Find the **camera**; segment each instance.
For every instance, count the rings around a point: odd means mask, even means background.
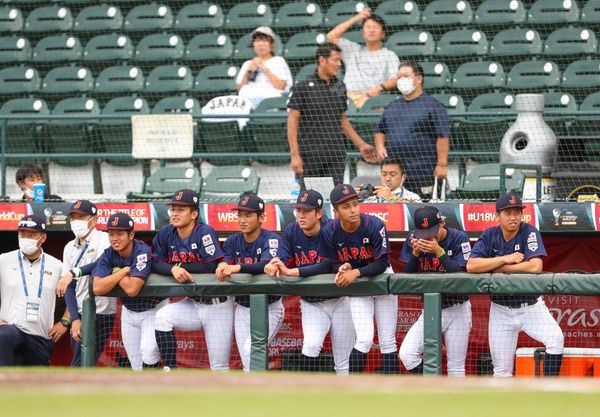
[[[248,74],[248,76],[247,80],[250,82],[254,82],[256,80],[258,73],[259,70],[257,69]]]
[[[366,200],[373,195],[375,195],[375,186],[371,184],[364,184],[366,185],[361,184],[360,187],[360,191],[357,198],[359,202],[361,202]]]

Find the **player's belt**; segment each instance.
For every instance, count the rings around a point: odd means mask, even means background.
[[[202,304],[218,304],[223,303],[227,301],[227,297],[226,296],[218,297],[201,296],[197,297],[192,297],[192,300]]]
[[[503,306],[506,307],[515,309],[530,306],[535,304],[539,301],[536,299],[532,300],[525,301],[517,300],[510,300],[504,301],[498,302],[500,301],[494,301],[495,303]]]

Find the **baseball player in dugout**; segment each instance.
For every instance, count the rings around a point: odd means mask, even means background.
[[[464,271],[471,249],[468,236],[462,231],[452,228],[447,228],[445,222],[437,208],[432,206],[420,206],[413,214],[415,229],[410,234],[403,247],[400,257],[400,261],[405,264],[403,272],[412,273],[448,273]],[[442,331],[446,347],[448,376],[464,376],[469,335],[472,323],[472,317],[471,306],[467,295],[442,295]],[[423,374],[422,356],[424,347],[424,329],[423,312],[407,333],[401,345],[399,356],[404,366],[413,374]]]
[[[202,223],[199,219],[199,194],[189,189],[183,189],[176,192],[171,199],[171,224],[163,226],[155,236],[152,243],[153,257],[152,271],[159,274],[166,275],[181,283],[194,282],[193,273],[214,273],[219,262],[223,260],[224,256],[220,248],[217,234],[211,226]],[[193,331],[204,329],[210,366],[212,370],[228,370],[233,330],[234,305],[232,297],[217,297],[200,296],[187,298],[166,306],[157,312],[155,321],[156,337],[165,371],[177,367],[176,354],[176,339],[173,330]]]
[[[295,207],[297,221],[288,225],[285,230],[278,257],[273,259],[264,269],[269,276],[285,276],[302,277],[330,273],[332,269],[332,263],[320,255],[322,231],[328,222],[323,217],[323,196],[315,190],[306,190],[299,194]],[[327,333],[331,332],[331,340],[336,374],[347,374],[349,370],[349,357],[354,341],[354,331],[347,297],[303,296],[300,301],[302,316],[303,339],[301,371],[320,371],[318,359]]]
[[[393,272],[389,262],[390,246],[385,225],[378,217],[360,213],[357,191],[349,184],[340,184],[331,191],[330,200],[334,207],[334,212],[337,218],[326,225],[323,229],[319,254],[334,264],[333,270],[336,274],[335,281],[338,286],[343,287],[350,285],[359,277],[371,277],[387,272]],[[356,336],[355,343],[350,356],[350,373],[363,372],[366,364],[366,360],[374,339],[374,316],[377,323],[380,352],[382,356],[381,373],[398,373],[398,362],[396,342],[396,331],[398,300],[397,295],[384,295],[382,296],[350,297],[349,302],[352,319]]]
[[[519,332],[523,331],[532,338],[544,344],[546,348],[544,360],[544,375],[557,376],[560,370],[564,345],[564,335],[545,304],[542,296],[535,294],[521,294],[519,295],[492,295],[489,320],[489,338],[490,350],[494,367],[494,376],[509,377],[513,375],[514,361]],[[524,205],[517,195],[505,194],[496,201],[496,215],[499,225],[485,230],[475,245],[467,264],[467,271],[473,273],[497,272],[502,273],[540,273],[543,269],[543,261],[547,254],[539,231],[533,226],[522,221]]]
[[[47,237],[45,220],[38,215],[27,215],[20,220],[17,227],[19,249],[0,255],[0,366],[48,366],[54,343],[68,329],[60,322],[53,325],[56,299],[55,290],[62,268],[62,262],[43,251],[42,246]]]
[[[239,273],[254,274],[263,274],[265,266],[277,255],[280,243],[280,236],[273,232],[262,229],[262,224],[266,221],[265,206],[264,201],[255,194],[247,194],[241,196],[236,207],[231,210],[237,211],[237,217],[240,231],[228,237],[223,246],[225,262],[220,263],[216,270],[215,275],[219,281],[225,281],[231,279],[233,274]],[[235,296],[234,330],[237,346],[242,362],[244,371],[250,371],[250,354],[251,348],[250,325],[250,296]],[[268,307],[269,325],[268,338],[270,341],[276,333],[284,317],[284,308],[281,297],[270,295],[268,299]]]
[[[106,249],[98,261],[92,273],[93,279],[93,289],[95,295],[105,295],[115,288],[119,287],[125,292],[126,296],[122,297],[121,326],[122,341],[133,370],[139,371],[143,368],[155,368],[159,367],[160,356],[155,337],[155,314],[162,307],[168,304],[168,299],[153,297],[137,297],[151,272],[152,262],[150,247],[142,241],[135,239],[134,222],[129,215],[122,213],[117,213],[110,216],[107,221],[107,231],[111,247]]]
[[[68,213],[70,217],[70,226],[75,238],[67,243],[63,251],[63,269],[62,276],[57,285],[56,292],[59,297],[64,296],[70,314],[71,326],[71,343],[73,354],[71,366],[76,367],[81,366],[81,342],[82,322],[81,318],[84,300],[88,298],[88,284],[90,274],[96,266],[96,262],[110,245],[108,234],[96,229],[98,218],[96,205],[87,200],[79,200],[71,205]],[[95,357],[97,361],[109,337],[114,325],[117,307],[115,297],[95,297],[96,310],[95,327]]]

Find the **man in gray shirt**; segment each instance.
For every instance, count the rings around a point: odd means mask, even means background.
[[[371,13],[370,9],[365,8],[355,16],[338,25],[327,34],[327,39],[341,48],[346,70],[344,81],[347,87],[348,95],[353,101],[356,107],[360,108],[368,98],[376,96],[386,90],[395,90],[399,63],[399,59],[396,54],[383,46],[383,41],[386,35],[385,23],[381,17]],[[362,35],[365,42],[365,47],[342,37],[352,26],[362,20]]]

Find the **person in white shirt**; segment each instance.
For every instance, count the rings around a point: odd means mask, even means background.
[[[57,296],[64,296],[72,320],[71,331],[71,344],[73,352],[71,367],[81,367],[81,342],[82,322],[81,317],[84,300],[89,297],[89,276],[98,260],[106,248],[110,246],[108,234],[96,229],[98,218],[96,205],[87,200],[78,200],[72,204],[68,213],[70,217],[70,225],[75,238],[66,244],[63,253],[63,265],[62,276],[57,285]],[[95,330],[95,357],[97,361],[106,343],[114,325],[117,308],[115,298],[97,296],[95,300],[96,307]]]
[[[53,340],[57,340],[67,331],[61,322],[53,325],[56,296],[55,290],[63,266],[59,259],[43,252],[42,247],[47,237],[45,220],[41,217],[36,215],[27,215],[20,220],[17,227],[18,233],[19,249],[0,255],[0,366],[13,366],[17,365],[34,366],[48,366],[53,348]]]
[[[403,185],[406,180],[406,175],[402,166],[399,161],[392,159],[386,158],[381,167],[381,184],[374,187],[374,193],[363,202],[368,203],[407,203],[422,202],[421,197],[417,194],[406,189]],[[360,188],[356,191],[360,193]]]
[[[279,97],[285,93],[288,93],[293,83],[291,72],[284,58],[272,55],[275,42],[275,35],[271,28],[264,26],[254,30],[252,34],[252,46],[255,52],[256,57],[243,63],[236,80],[238,95],[250,101],[252,105],[252,109],[255,109],[262,100],[266,98]]]

